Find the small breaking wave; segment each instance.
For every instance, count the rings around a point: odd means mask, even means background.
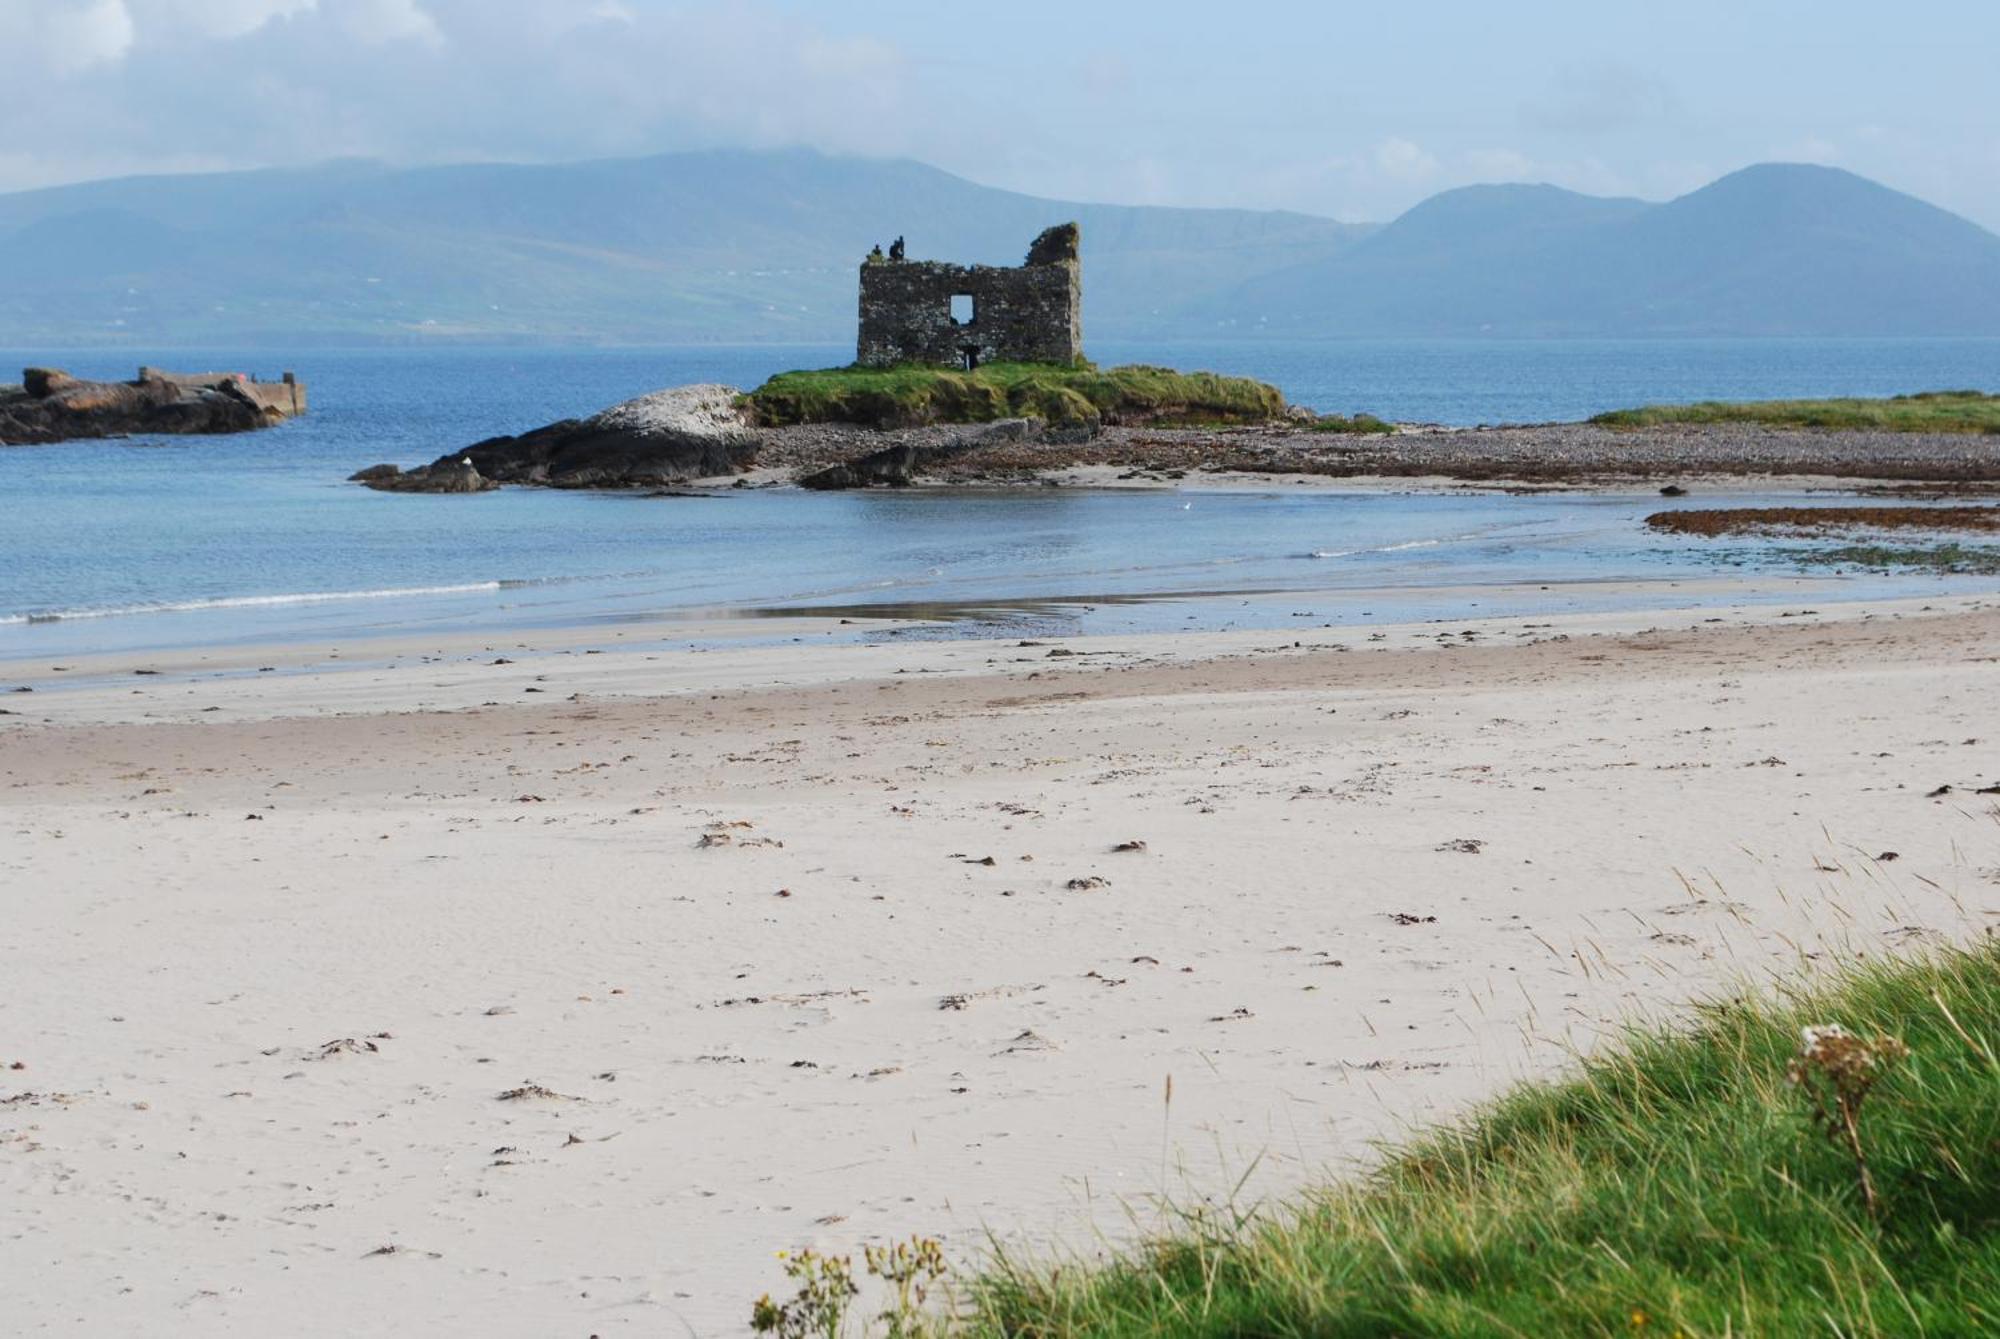
[[[1302,556],[1311,559],[1330,559],[1367,554],[1389,553],[1437,546],[1448,541],[1433,538],[1368,548],[1341,550],[1312,550]],[[1460,536],[1453,539],[1475,538],[1478,536]]]
[[[543,583],[531,580],[499,580],[449,585],[245,596],[61,610],[40,610],[0,616],[0,626],[65,622],[146,614],[195,612],[457,594],[472,594],[520,588]]]

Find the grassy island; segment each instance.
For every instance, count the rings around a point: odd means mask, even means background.
[[[1317,1195],[1291,1214],[1247,1223],[1211,1209],[1107,1268],[1041,1267],[1002,1260],[975,1285],[965,1331],[996,1336],[1427,1335],[1850,1336],[2000,1333],[2000,941],[1893,965],[1867,965],[1780,1004],[1738,1000],[1705,1009],[1693,1030],[1645,1033],[1586,1065],[1573,1082],[1517,1089],[1468,1124],[1407,1146],[1370,1180]],[[1835,1087],[1860,1085],[1851,1143]]]
[[[2000,434],[2000,396],[1973,390],[1923,392],[1880,399],[1850,398],[1732,402],[1711,401],[1685,405],[1660,405],[1613,411],[1594,416],[1589,422],[1612,427],[1631,428],[1711,424],[1751,424],[1774,427],[1926,433]]]
[[[879,428],[911,427],[937,423],[975,423],[1010,417],[1037,417],[1057,426],[1133,423],[1188,425],[1256,423],[1283,417],[1286,403],[1277,388],[1253,379],[1138,365],[1102,369],[1081,361],[1075,365],[1036,363],[992,363],[968,372],[916,365],[888,368],[853,367],[780,373],[745,397],[760,424],[773,427],[812,423],[847,423]]]

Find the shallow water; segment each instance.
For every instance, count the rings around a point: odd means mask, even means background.
[[[1710,546],[1648,535],[1637,522],[1658,499],[1245,492],[1014,490],[841,494],[748,490],[713,498],[651,498],[513,489],[474,497],[387,496],[342,482],[351,470],[383,460],[412,465],[487,436],[584,413],[664,385],[710,379],[748,386],[783,368],[843,362],[845,348],[765,347],[653,350],[318,351],[291,361],[311,387],[312,413],[269,433],[0,449],[0,658],[247,641],[285,641],[444,629],[567,624],[796,607],[915,605],[954,616],[951,632],[1282,624],[1295,617],[1449,617],[1480,599],[1476,589],[1524,583],[1554,609],[1622,599],[1595,583],[1705,580],[1719,571]],[[2000,341],[1401,342],[1103,346],[1100,361],[1156,361],[1262,375],[1311,406],[1455,423],[1576,417],[1613,405],[1714,396],[1875,393],[1925,386],[2000,384]],[[59,360],[83,376],[129,376],[141,354],[74,352]],[[155,361],[277,373],[271,356],[208,350]],[[1381,592],[1294,610],[1252,592]],[[1868,591],[1946,589],[1956,583],[1870,580]],[[48,357],[0,353],[0,366]]]

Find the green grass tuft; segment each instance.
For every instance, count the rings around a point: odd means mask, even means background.
[[[1740,1002],[1706,1008],[1690,1030],[1638,1033],[1564,1084],[1520,1087],[1464,1124],[1409,1145],[1370,1179],[1319,1193],[1282,1217],[1245,1223],[1203,1215],[1105,1268],[1043,1266],[1000,1256],[972,1283],[955,1331],[1017,1339],[1065,1336],[1434,1336],[1451,1339],[1521,1336],[1953,1336],[2000,1333],[2000,941],[1967,950],[1848,970],[1827,985],[1779,1004]],[[1902,1038],[1913,1052],[1883,1079],[1864,1109],[1861,1138],[1882,1201],[1879,1219],[1865,1210],[1852,1157],[1808,1122],[1803,1096],[1785,1077],[1804,1026],[1830,1023]]]
[[[995,363],[967,372],[915,366],[880,369],[858,367],[779,373],[744,398],[765,426],[836,422],[886,428],[942,423],[972,423],[1032,415],[1059,426],[1129,423],[1179,424],[1264,422],[1281,416],[1286,406],[1278,389],[1251,379],[1138,365],[1101,370],[1089,364]]]
[[[1686,405],[1660,405],[1613,411],[1594,416],[1589,422],[1606,426],[1635,428],[1680,425],[1744,423],[1778,427],[1904,432],[2000,434],[2000,396],[1971,390],[1925,392],[1882,399],[1856,398],[1735,402],[1712,401]]]
[[[1396,431],[1395,425],[1363,411],[1350,417],[1333,414],[1319,415],[1308,426],[1312,432],[1352,435],[1390,434]]]

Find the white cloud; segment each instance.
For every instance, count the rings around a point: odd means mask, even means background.
[[[0,162],[0,190],[118,173],[198,147],[228,156],[237,167],[363,155],[399,162],[561,159],[704,147],[809,144],[832,152],[921,153],[926,120],[911,111],[908,59],[889,38],[835,29],[760,0],[0,0],[0,50],[29,53],[17,78],[0,80],[0,120],[16,153]]]
[[[1391,137],[1378,144],[1373,152],[1374,165],[1385,175],[1401,181],[1417,181],[1433,176],[1438,168],[1437,159],[1420,145],[1404,137]]]
[[[121,60],[134,42],[134,21],[123,0],[0,0],[0,50],[7,52],[10,63],[26,66],[11,72],[16,79],[32,78],[37,70],[60,78]]]
[[[143,38],[195,37],[227,40],[254,32],[273,20],[315,8],[320,0],[126,0]]]
[[[408,40],[434,42],[442,40],[442,34],[435,20],[416,0],[329,0],[325,8],[347,33],[365,43],[375,45]]]

